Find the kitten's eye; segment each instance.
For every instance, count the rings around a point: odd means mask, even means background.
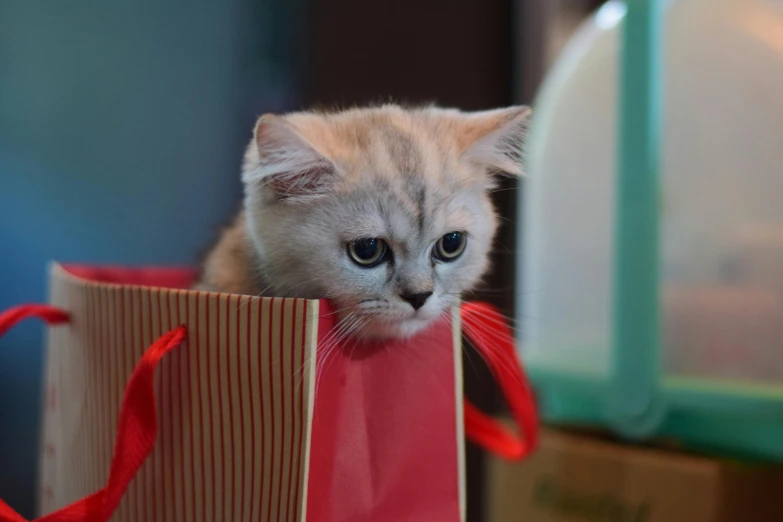
[[[461,232],[450,232],[439,239],[432,254],[439,260],[447,262],[453,261],[459,257],[465,249],[467,240],[467,238],[465,234]]]
[[[348,244],[348,251],[349,255],[354,262],[363,267],[367,268],[376,266],[386,258],[387,246],[385,242],[379,238],[365,238],[353,241]]]

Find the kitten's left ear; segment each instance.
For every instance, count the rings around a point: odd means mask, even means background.
[[[502,173],[519,176],[523,175],[523,148],[527,133],[528,126],[532,109],[526,106],[515,106],[509,108],[469,113],[464,116],[462,136],[464,149],[462,156],[463,160],[485,168],[491,173]]]
[[[316,149],[315,145],[302,136],[289,117],[266,114],[259,119],[254,132],[254,138],[246,153],[242,179],[245,184],[256,187],[276,201],[301,201],[326,194],[330,191],[337,180],[337,172],[334,163]],[[317,117],[307,115],[308,122],[317,121]]]

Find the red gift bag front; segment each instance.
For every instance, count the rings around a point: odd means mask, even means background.
[[[522,458],[535,444],[536,417],[531,394],[513,354],[513,343],[500,315],[484,305],[467,304],[413,339],[368,344],[339,336],[341,326],[325,302],[298,299],[266,298],[189,291],[192,271],[53,266],[51,307],[22,307],[0,315],[0,333],[25,316],[37,316],[56,324],[49,335],[42,468],[41,509],[47,522],[118,520],[214,521],[231,520],[290,521],[464,521],[464,435],[508,457]],[[460,355],[461,325],[481,350],[504,388],[512,411],[523,429],[523,439],[508,432],[467,404],[463,410]],[[0,521],[21,521],[11,508],[0,503]]]
[[[450,319],[436,324],[426,332],[412,339],[375,345],[355,346],[337,351],[325,361],[316,389],[307,509],[310,520],[329,522],[348,521],[397,522],[420,520],[452,522],[464,519],[464,488],[462,392],[459,326]],[[332,315],[322,319],[322,332],[331,332]]]

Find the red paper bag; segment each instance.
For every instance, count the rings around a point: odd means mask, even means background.
[[[54,265],[51,278],[51,307],[25,307],[0,316],[0,332],[28,314],[64,324],[50,330],[48,342],[40,507],[46,521],[292,521],[345,522],[464,521],[464,426],[475,440],[515,458],[525,455],[535,441],[535,412],[530,393],[508,348],[485,352],[504,385],[512,409],[525,424],[525,441],[517,438],[471,407],[463,410],[460,355],[461,316],[470,318],[474,340],[490,348],[510,341],[499,317],[484,309],[458,310],[413,339],[372,344],[340,338],[337,316],[324,301],[253,297],[186,290],[195,275],[191,271],[119,269]],[[0,521],[23,520],[0,501]]]

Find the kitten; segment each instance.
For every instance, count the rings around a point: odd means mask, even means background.
[[[488,265],[488,255],[498,222],[489,195],[498,174],[522,175],[521,150],[531,109],[520,107],[469,113],[433,107],[409,110],[393,105],[331,113],[302,112],[282,116],[266,115],[260,118],[244,159],[242,178],[245,190],[244,207],[206,258],[199,288],[256,295],[330,299],[343,318],[352,313],[356,330],[370,337],[408,337],[420,331],[459,301],[460,295],[476,286]]]

